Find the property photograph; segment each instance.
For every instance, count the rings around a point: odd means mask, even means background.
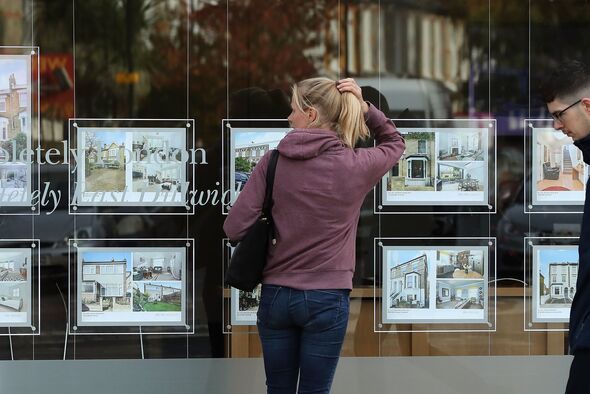
[[[404,153],[397,164],[390,170],[386,177],[387,178],[386,185],[387,191],[435,191],[435,159],[436,155],[435,148],[435,132],[407,132],[403,134],[406,144],[406,148]]]
[[[238,308],[240,312],[254,312],[258,310],[260,300],[261,292],[261,287],[259,284],[254,290],[250,292],[239,290],[239,295]]]
[[[444,132],[438,132],[438,160],[443,161],[484,161],[484,149],[483,132],[479,130],[470,131],[461,129],[461,131],[451,129]]]
[[[487,169],[484,162],[439,162],[437,166],[437,191],[484,191],[485,183],[485,172]]]
[[[252,171],[255,166],[268,151],[276,148],[281,140],[286,136],[289,131],[288,129],[280,129],[269,129],[262,131],[236,131],[232,130],[233,152],[233,163],[232,174],[234,185],[234,190],[241,190],[246,182],[247,182]]]
[[[82,312],[132,312],[132,258],[131,253],[118,251],[106,252],[102,251],[80,252],[81,263],[79,263],[79,276],[80,280],[78,286],[79,298],[82,304]]]
[[[167,161],[176,161],[180,162],[182,158],[181,154],[185,149],[185,135],[184,130],[180,129],[179,131],[150,131],[132,132],[132,141],[133,159],[153,163],[163,163]]]
[[[165,164],[134,162],[132,165],[132,186],[131,191],[136,192],[159,192],[170,191],[181,192],[184,180],[182,175],[182,171],[184,164],[181,163],[169,162]]]
[[[181,282],[133,282],[133,312],[177,312],[182,310],[182,287]]]
[[[484,309],[484,289],[485,283],[481,280],[436,280],[436,309]]]
[[[122,132],[104,131],[96,131],[84,130],[83,135],[84,140],[85,188],[85,192],[121,192],[125,190],[126,185],[125,178],[126,160],[125,151],[131,148],[126,146],[126,133]]]
[[[465,250],[436,250],[436,278],[471,279],[480,279],[484,277],[484,251],[476,249],[472,250],[467,249]]]
[[[537,251],[537,262],[538,288],[534,291],[538,292],[540,308],[570,308],[576,289],[579,257],[577,247],[571,248],[544,248]]]
[[[539,130],[535,130],[534,159],[533,165],[534,181],[537,191],[583,191],[587,177],[582,155],[582,152],[573,145],[573,140],[561,132],[550,129],[543,129]]]
[[[178,281],[182,279],[182,274],[184,263],[184,251],[151,251],[133,252],[133,281]]]
[[[27,293],[27,282],[0,282],[0,313],[5,312],[23,312],[28,310],[29,296]]]
[[[17,157],[12,157],[8,158],[0,157],[0,159],[14,161],[18,160],[21,151],[27,147],[25,142],[30,139],[31,133],[30,93],[31,89],[30,72],[30,59],[28,56],[16,55],[0,55],[0,147],[4,148],[9,155],[12,155],[12,147],[14,142],[16,145],[16,153]]]
[[[405,250],[387,252],[387,260],[385,296],[388,308],[428,308],[429,304],[428,267],[429,262],[434,256],[432,251]]]
[[[28,165],[24,163],[14,163],[12,164],[0,164],[0,188],[9,189],[25,189],[27,186],[27,171]]]
[[[31,252],[27,250],[20,251],[16,250],[0,251],[0,282],[7,282],[26,281],[28,276],[28,266],[30,263],[30,258]]]

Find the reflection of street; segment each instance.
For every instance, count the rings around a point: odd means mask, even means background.
[[[92,170],[91,174],[86,177],[86,192],[115,191],[117,192],[125,190],[125,173],[123,169],[96,168]]]

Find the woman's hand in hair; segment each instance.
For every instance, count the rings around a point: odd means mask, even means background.
[[[369,109],[368,104],[363,100],[362,93],[361,89],[354,79],[350,78],[346,78],[340,80],[336,82],[336,86],[340,93],[350,92],[354,95],[360,100],[363,113],[367,113]]]

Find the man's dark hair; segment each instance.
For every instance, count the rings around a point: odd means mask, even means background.
[[[571,60],[560,63],[542,83],[539,90],[541,98],[545,103],[551,102],[557,98],[572,95],[580,90],[590,86],[590,70],[587,65],[580,61],[576,60]]]

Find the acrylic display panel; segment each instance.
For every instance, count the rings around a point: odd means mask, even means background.
[[[29,239],[5,239],[0,241],[0,335],[40,335],[40,295],[39,291],[40,285],[40,267],[39,263],[40,257],[39,240]]]
[[[238,333],[256,333],[257,313],[259,305],[262,285],[260,284],[251,292],[244,291],[228,286],[224,284],[223,303],[223,310],[224,321],[223,334]],[[222,283],[224,283],[225,271],[229,264],[234,249],[227,238],[222,240],[223,258]],[[246,329],[246,331],[241,330],[234,326],[252,326],[254,330]]]
[[[443,120],[428,119],[418,120],[399,119],[393,120],[406,142],[406,148],[398,163],[383,176],[375,194],[375,213],[495,213],[496,157],[496,124],[495,120],[477,119],[465,119]]]
[[[405,238],[375,238],[375,245],[377,278],[374,289],[375,293],[375,315],[376,331],[423,331],[490,330],[495,327],[495,256],[494,250],[495,238],[437,239]],[[420,325],[420,328],[402,328],[401,325]]]
[[[107,207],[110,215],[115,208],[115,213],[124,214],[133,213],[156,214],[160,213],[157,208],[164,208],[162,214],[185,214],[194,212],[195,195],[194,174],[194,165],[202,160],[203,150],[194,150],[194,121],[185,119],[173,120],[149,120],[85,119],[70,119],[70,141],[76,152],[70,154],[70,213],[77,214],[103,212],[98,207]]]
[[[243,188],[256,164],[269,150],[275,149],[281,140],[291,129],[286,120],[252,120],[224,119],[222,123],[224,152],[223,185],[224,195],[228,195],[230,205],[234,203],[239,193]],[[227,206],[223,204],[223,214],[227,214]]]
[[[111,333],[118,328],[142,327],[144,333],[186,333],[192,329],[194,319],[192,302],[194,298],[193,240],[183,239],[173,239],[127,240],[123,239],[107,240],[70,240],[70,320],[75,333]],[[132,329],[120,333],[135,333]]]
[[[257,321],[257,314],[260,301],[261,289],[262,285],[259,285],[251,292],[231,288],[231,325],[256,325]]]
[[[36,161],[35,144],[39,139],[39,60],[40,56],[38,47],[2,47],[0,49],[0,214],[39,214],[41,195],[39,189],[39,156]]]
[[[525,252],[525,277],[529,285],[525,290],[524,304],[525,330],[538,331],[556,331],[566,330],[569,322],[570,311],[572,302],[575,295],[579,260],[578,245],[579,237],[526,237],[524,241]]]
[[[584,163],[582,153],[573,143],[572,139],[561,132],[552,127],[552,120],[546,119],[528,119],[524,121],[525,133],[525,172],[526,176],[525,213],[555,213],[582,212],[585,198],[585,189],[589,173],[588,166]]]

